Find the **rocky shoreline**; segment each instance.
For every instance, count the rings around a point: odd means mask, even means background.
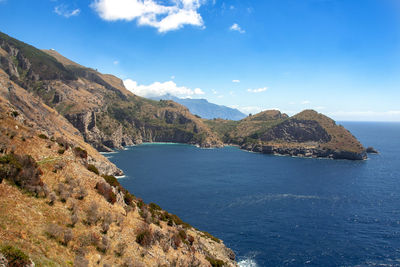
[[[364,151],[361,153],[340,150],[322,149],[316,148],[294,147],[277,147],[269,145],[247,145],[246,144],[239,147],[244,150],[266,154],[280,155],[300,157],[311,158],[322,158],[335,159],[358,160],[363,160],[367,159],[367,153]]]

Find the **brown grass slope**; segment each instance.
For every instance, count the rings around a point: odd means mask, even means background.
[[[25,255],[38,266],[207,266],[218,263],[228,266],[236,266],[233,253],[219,240],[204,232],[199,231],[184,223],[177,217],[162,210],[155,204],[148,205],[131,195],[111,176],[99,175],[113,173],[116,167],[89,145],[85,143],[79,131],[53,109],[42,102],[40,98],[22,88],[11,80],[8,74],[0,70],[0,252],[10,259],[9,251],[5,249],[9,246],[22,251],[18,256]]]

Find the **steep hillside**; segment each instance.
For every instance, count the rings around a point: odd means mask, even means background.
[[[236,266],[234,253],[224,246],[223,242],[207,233],[200,231],[181,221],[178,217],[163,210],[154,203],[146,204],[132,195],[121,186],[112,174],[118,174],[119,170],[87,143],[85,143],[81,133],[54,109],[45,104],[34,92],[26,90],[11,80],[9,75],[0,68],[0,263],[7,261],[12,266],[27,266],[34,262],[35,266],[222,266]]]
[[[184,107],[171,101],[154,101],[136,96],[125,89],[121,80],[111,75],[104,75],[92,69],[84,67],[65,58],[53,50],[39,50],[31,46],[0,33],[0,66],[10,77],[14,82],[41,98],[44,103],[55,109],[78,129],[86,141],[100,151],[108,151],[113,148],[145,142],[177,142],[195,144],[205,147],[217,147],[223,144],[200,119],[193,115]]]
[[[353,135],[341,125],[337,125],[333,120],[313,110],[306,110],[289,118],[286,114],[282,114],[278,111],[272,110],[262,112],[258,114],[248,117],[238,122],[216,120],[206,121],[210,128],[217,132],[224,142],[239,145],[244,149],[271,154],[312,157],[322,157],[338,159],[344,159],[361,160],[367,157],[365,149]]]
[[[191,113],[199,116],[205,119],[210,119],[219,118],[229,120],[240,120],[246,117],[246,115],[236,109],[221,105],[214,104],[209,102],[205,99],[192,99],[188,98],[182,99],[169,94],[159,97],[153,97],[150,99],[157,100],[171,100],[184,106],[188,108]]]

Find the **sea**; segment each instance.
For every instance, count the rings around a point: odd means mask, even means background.
[[[368,160],[358,161],[302,158],[268,155],[243,151],[236,147],[228,147],[217,149],[202,149],[194,146],[181,144],[146,144],[130,147],[106,156],[126,173],[125,177],[118,180],[128,190],[148,203],[152,201],[197,228],[206,231],[219,238],[235,252],[240,266],[400,266],[400,123],[368,122],[340,122],[366,146],[372,146],[381,153],[370,154]]]

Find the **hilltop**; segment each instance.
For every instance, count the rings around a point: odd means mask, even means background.
[[[363,160],[367,157],[366,150],[354,136],[342,126],[337,124],[330,118],[313,110],[305,110],[291,117],[276,110],[268,110],[246,118],[237,122],[224,120],[209,120],[204,122],[213,130],[218,133],[221,139],[226,143],[238,145],[242,148],[247,150],[269,154],[274,154],[309,157],[320,157],[338,159]]]

